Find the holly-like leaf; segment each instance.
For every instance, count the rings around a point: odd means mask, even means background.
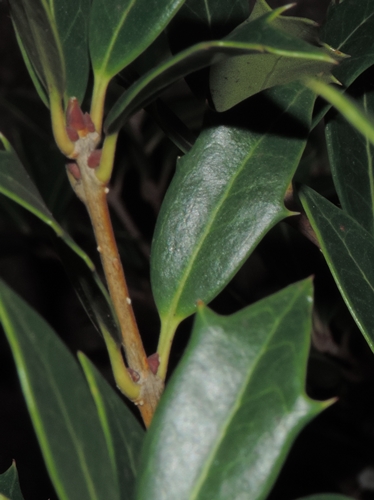
[[[319,75],[324,74],[324,78],[328,81],[334,81],[330,73],[333,64],[327,65],[323,58],[319,60],[304,57],[298,50],[304,44],[306,49],[309,45],[309,50],[332,57],[333,52],[325,47],[318,46],[318,35],[317,24],[307,19],[280,16],[285,8],[272,11],[265,1],[257,1],[250,18],[236,28],[225,40],[246,40],[250,35],[251,31],[257,28],[255,21],[265,15],[274,30],[278,30],[293,41],[293,52],[291,47],[288,54],[274,53],[267,55],[262,53],[229,58],[212,66],[210,72],[210,86],[212,98],[217,111],[225,111],[252,95],[272,86],[287,83],[306,76]],[[261,29],[267,28],[264,25]]]
[[[4,283],[0,281],[0,319],[11,348],[29,413],[39,442],[48,472],[58,495],[61,500],[119,500],[120,496],[116,472],[113,468],[106,445],[104,436],[96,409],[84,377],[76,361],[47,323]]]
[[[143,443],[144,431],[132,413],[116,393],[103,378],[94,366],[83,353],[79,353],[78,356],[94,399],[104,434],[111,462],[117,474],[121,499],[133,498],[134,488],[139,466],[141,448]]]
[[[182,359],[171,379],[162,398],[145,441],[142,458],[142,468],[137,482],[138,488],[137,500],[193,500],[232,500],[242,498],[256,500],[265,499],[273,484],[295,437],[304,426],[327,405],[307,398],[304,390],[306,366],[310,341],[312,296],[312,288],[310,279],[291,286],[231,316],[219,316],[203,306],[199,308],[190,342]]]
[[[11,467],[4,473],[0,475],[0,494],[9,499],[10,500],[24,500],[19,484],[18,475],[15,463],[13,463]]]
[[[163,30],[185,0],[127,0],[120,2],[113,0],[93,0],[90,17],[90,34],[89,41],[90,51],[94,72],[104,79],[108,80],[128,65],[150,45]]]
[[[44,95],[54,89],[66,100],[70,97],[76,97],[80,102],[83,98],[87,87],[89,68],[89,61],[87,47],[87,20],[90,7],[90,0],[65,0],[64,2],[40,0],[10,0],[13,23],[17,33],[17,37],[21,42],[21,48],[25,61],[38,92],[44,102]]]
[[[329,120],[325,129],[329,159],[335,185],[342,208],[374,236],[374,168],[373,164],[374,148],[367,136],[362,134],[339,114],[330,115]],[[374,93],[371,87],[373,73],[371,70],[366,76],[353,84],[349,91],[356,97],[356,101],[365,112],[374,116]]]
[[[195,311],[198,299],[207,303],[215,297],[230,280],[266,233],[278,222],[291,214],[284,206],[283,200],[305,146],[314,100],[312,94],[296,84],[285,87],[280,87],[250,103],[248,108],[243,108],[242,121],[232,124],[228,112],[225,125],[220,115],[220,125],[206,127],[189,153],[179,160],[176,173],[164,200],[156,226],[151,255],[151,273],[153,293],[163,325],[160,343],[164,343],[179,322]]]
[[[266,52],[260,56],[266,58],[270,53],[280,57],[296,58],[301,65],[303,61],[309,63],[314,62],[322,65],[327,70],[334,62],[330,55],[308,44],[274,28],[271,21],[275,13],[270,13],[244,26],[233,34],[232,38],[221,41],[202,42],[186,50],[164,62],[135,82],[117,101],[110,112],[105,123],[105,127],[109,134],[119,130],[131,114],[150,103],[167,86],[178,80],[185,75],[228,57],[251,53],[254,58],[259,52]],[[259,92],[263,88],[253,87],[253,93]]]
[[[374,318],[372,312],[372,306],[374,299],[374,269],[373,265],[374,253],[374,240],[370,234],[351,217],[311,189],[304,186],[300,192],[300,198],[309,220],[316,234],[325,258],[337,285],[356,323],[372,350],[374,351]]]

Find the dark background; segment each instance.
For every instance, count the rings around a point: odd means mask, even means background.
[[[307,389],[310,396],[320,400],[338,396],[338,402],[307,426],[296,441],[271,495],[270,500],[291,500],[311,493],[327,491],[343,493],[362,500],[374,499],[374,393],[374,364],[372,355],[347,312],[319,251],[307,240],[283,222],[268,234],[235,278],[211,305],[218,313],[229,314],[262,297],[311,274],[315,276],[316,297],[315,324],[308,372]],[[149,355],[156,349],[159,322],[149,283],[149,252],[154,225],[162,198],[172,174],[176,157],[179,153],[148,115],[142,112],[133,118],[121,137],[110,202],[117,234],[137,318]],[[6,199],[0,198],[0,276],[45,317],[73,352],[82,349],[112,383],[108,361],[102,340],[92,326],[78,300],[54,248],[53,237],[34,216],[22,211],[24,224],[19,227],[13,225]],[[35,135],[51,141],[48,112],[39,103],[16,43],[6,1],[0,0],[0,130],[10,139],[20,156],[29,154],[33,158],[26,164],[32,176],[37,177],[35,166],[41,165],[43,158],[22,147],[24,140]],[[11,353],[4,336],[0,334],[0,474],[10,466],[12,459],[16,460],[25,500],[56,498],[45,469],[21,392]],[[82,204],[68,193],[55,214],[67,227],[78,243],[92,255],[96,255],[88,217]],[[333,197],[333,189],[321,133],[318,129],[312,136],[305,155],[313,175],[313,183],[327,196]],[[181,83],[163,96],[171,108],[184,95],[187,105],[181,110],[176,109],[192,129],[200,125],[203,105],[191,96],[186,85]],[[326,0],[300,0],[292,13],[322,21],[326,11]],[[190,318],[181,325],[173,349],[171,371],[182,355],[192,323]],[[64,160],[57,153],[56,161],[63,170]],[[47,172],[38,181],[42,184],[48,176]],[[286,2],[271,2],[272,7]]]

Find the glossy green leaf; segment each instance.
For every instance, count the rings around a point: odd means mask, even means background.
[[[182,5],[185,0],[127,0],[120,2],[116,0],[93,0],[90,18],[90,35],[89,39],[90,51],[94,72],[109,79],[129,64],[151,44],[164,29],[168,23]]]
[[[321,34],[321,39],[337,50],[349,55],[351,57],[344,60],[333,70],[333,74],[345,87],[349,87],[357,77],[374,63],[374,39],[372,35],[374,28],[374,0],[360,0],[359,9],[356,0],[344,0],[344,2],[331,2],[326,22],[323,27]],[[319,109],[313,121],[314,124],[318,123],[330,106],[326,105]]]
[[[15,463],[13,463],[11,467],[4,473],[0,475],[0,493],[6,497],[10,500],[23,500],[23,496],[20,488],[17,471]]]
[[[159,500],[234,500],[243,498],[255,500],[265,499],[273,484],[295,437],[304,426],[327,405],[308,399],[304,390],[306,366],[310,341],[312,297],[311,281],[307,280],[291,286],[231,316],[219,316],[204,307],[199,308],[190,342],[184,355],[165,391],[145,441],[142,458],[142,467],[138,482],[137,500]]]
[[[131,114],[148,104],[167,86],[188,74],[230,56],[248,53],[264,52],[276,55],[280,57],[289,57],[302,60],[317,61],[327,69],[335,62],[329,55],[300,40],[295,39],[273,27],[271,21],[273,14],[269,14],[244,26],[230,39],[200,43],[167,60],[135,82],[119,99],[110,112],[105,123],[106,130],[110,133],[118,131]],[[261,89],[253,89],[255,93]],[[261,57],[268,57],[264,53]]]
[[[118,336],[115,318],[108,294],[95,270],[95,266],[89,257],[74,241],[58,223],[52,215],[26,171],[8,143],[8,151],[0,151],[0,192],[35,215],[54,230],[57,236],[71,249],[72,253],[63,249],[62,245],[58,245],[61,256],[71,274],[70,266],[76,271],[71,277],[79,297],[97,328],[98,329],[101,321],[117,342]],[[77,257],[72,256],[74,252]]]
[[[330,493],[321,493],[323,494],[318,494],[305,497],[298,499],[301,500],[354,500],[350,497],[346,497],[348,496],[338,494]]]
[[[120,489],[120,499],[127,499],[133,498],[135,483],[138,472],[141,451],[144,435],[144,431],[132,413],[118,395],[103,378],[94,366],[83,353],[79,353],[78,356],[87,379],[94,400],[104,433],[111,462],[114,469],[116,470]]]
[[[81,101],[84,96],[88,80],[89,64],[87,45],[87,21],[90,4],[90,0],[67,0],[63,2],[42,0],[10,0],[13,20],[26,64],[39,94],[43,99],[43,94],[39,84],[41,82],[48,94],[51,88],[56,88],[62,97],[63,94],[66,100],[70,97],[75,96]]]
[[[281,10],[274,11],[263,1],[257,1],[249,19],[236,28],[225,40],[234,40],[239,37],[244,40],[255,27],[255,21],[263,16],[267,17],[273,28],[278,30],[294,42],[294,54],[291,49],[289,54],[272,53],[266,56],[262,53],[228,58],[221,62],[212,66],[210,72],[210,87],[213,101],[217,111],[225,111],[254,94],[272,86],[286,83],[296,80],[305,75],[317,75],[325,74],[324,78],[328,81],[333,81],[330,72],[332,64],[328,66],[322,58],[312,60],[301,55],[298,50],[303,44],[311,50],[331,57],[334,52],[324,47],[318,47],[318,31],[315,23],[307,19],[280,16]]]
[[[370,234],[352,218],[347,214],[309,188],[303,187],[300,193],[300,198],[309,220],[316,234],[325,258],[338,287],[355,321],[372,350],[374,351],[374,318],[372,312],[372,306],[374,302],[374,240]]]
[[[314,101],[312,94],[296,84],[285,87],[280,87],[258,98],[243,108],[241,122],[233,114],[235,121],[230,123],[231,115],[227,114],[225,124],[220,115],[220,125],[206,127],[189,153],[179,160],[176,173],[164,200],[156,226],[152,250],[151,263],[152,288],[157,306],[164,325],[183,319],[195,311],[197,299],[207,303],[217,295],[233,276],[269,229],[290,214],[284,207],[283,199],[304,148]]]
[[[20,298],[6,286],[4,282],[0,282],[0,317],[13,354],[21,385],[48,472],[58,495],[61,500],[80,500],[84,499],[101,500],[119,500],[119,486],[107,449],[104,436],[94,403],[84,377],[77,363],[68,350],[45,321]]]
[[[335,185],[342,208],[374,236],[374,168],[373,164],[374,152],[374,146],[370,142],[367,136],[361,134],[356,128],[351,126],[339,113],[331,116],[325,129],[329,160]],[[362,92],[353,83],[354,92],[360,91],[359,99],[356,99],[364,111],[374,116],[374,91]],[[372,82],[367,80],[366,89]],[[368,77],[372,78],[372,72]]]

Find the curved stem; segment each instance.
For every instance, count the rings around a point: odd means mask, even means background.
[[[110,79],[104,77],[95,73],[94,76],[94,83],[90,114],[92,120],[100,137],[103,131],[102,130],[104,111],[106,93],[107,89]]]
[[[118,136],[118,132],[111,135],[106,136],[103,146],[101,155],[100,164],[96,170],[96,176],[103,184],[107,184],[110,180],[113,168],[117,140]]]
[[[51,114],[52,126],[55,141],[61,152],[66,156],[71,158],[74,152],[75,146],[73,142],[69,138],[66,131],[66,120],[64,110],[62,104],[62,100],[61,96],[56,89],[52,89],[49,94],[50,100],[50,110]]]
[[[157,353],[159,354],[159,360],[160,364],[158,368],[157,374],[160,379],[164,381],[166,377],[168,365],[172,344],[176,330],[180,323],[180,320],[172,318],[162,322],[160,336],[157,349]]]

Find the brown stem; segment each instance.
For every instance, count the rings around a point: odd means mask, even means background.
[[[133,311],[124,274],[113,231],[106,198],[108,190],[105,185],[97,179],[94,169],[88,167],[87,160],[94,146],[95,140],[88,137],[80,141],[80,150],[77,160],[80,170],[84,193],[84,200],[91,219],[109,291],[121,330],[122,342],[125,352],[128,366],[139,375],[138,383],[141,388],[139,396],[134,402],[139,408],[146,426],[150,424],[154,412],[163,388],[162,381],[151,372],[148,363]]]

